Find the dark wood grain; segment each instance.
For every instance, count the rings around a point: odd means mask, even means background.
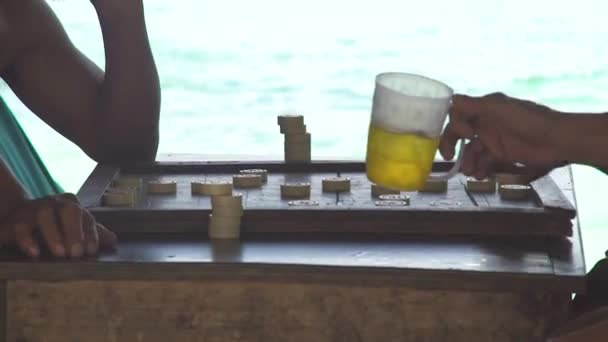
[[[580,221],[577,216],[571,220],[573,224],[573,233],[571,237],[563,239],[548,239],[546,244],[548,249],[548,252],[552,260],[555,274],[562,276],[568,276],[577,278],[586,273],[586,267],[581,232]],[[551,173],[551,177],[562,190],[564,194],[573,206],[577,206],[572,171],[571,167],[564,167],[555,170]]]
[[[79,261],[54,260],[45,256],[38,263],[5,250],[0,256],[0,276],[5,279],[52,280],[85,279],[94,280],[176,280],[238,279],[355,284],[370,286],[389,284],[415,288],[484,290],[573,292],[580,290],[581,279],[556,276],[542,240],[521,243],[503,238],[490,240],[486,239],[458,238],[437,240],[424,238],[387,240],[379,237],[370,237],[345,241],[337,239],[327,241],[314,238],[287,239],[282,237],[260,239],[250,238],[237,242],[220,244],[189,235],[140,235],[124,236],[116,251],[103,254],[96,258]]]
[[[335,159],[321,160],[315,160],[305,163],[286,163],[281,160],[252,160],[248,158],[236,158],[232,160],[225,158],[221,161],[215,160],[207,160],[203,157],[197,158],[193,157],[186,161],[181,161],[173,159],[169,161],[159,161],[152,163],[147,163],[127,165],[122,165],[121,170],[128,173],[147,173],[156,171],[162,173],[204,173],[208,172],[227,173],[232,173],[240,171],[242,169],[263,167],[271,172],[361,172],[365,172],[365,164],[360,160],[339,160]],[[450,170],[455,163],[451,161],[436,160],[433,165],[433,172],[444,172]],[[500,172],[520,172],[516,166],[502,168]]]
[[[552,177],[542,177],[532,182],[531,185],[533,188],[537,199],[544,208],[550,209],[563,210],[570,218],[574,218],[575,208],[566,197],[562,191],[555,183]]]
[[[252,195],[253,205],[245,214],[241,241],[209,241],[206,237],[206,224],[210,206],[203,197],[191,198],[188,181],[194,177],[206,177],[198,162],[191,172],[142,172],[143,177],[175,177],[183,183],[174,197],[145,197],[133,207],[121,209],[97,207],[99,191],[117,174],[108,172],[95,190],[79,192],[100,220],[119,227],[120,242],[115,250],[82,260],[53,259],[44,252],[41,258],[34,261],[7,247],[0,250],[0,278],[5,286],[1,292],[9,295],[2,311],[11,312],[5,332],[11,341],[80,341],[85,334],[87,341],[123,340],[127,341],[206,340],[230,341],[253,340],[333,341],[344,339],[355,341],[402,340],[431,341],[543,341],[548,332],[564,320],[571,293],[585,291],[585,268],[578,220],[562,213],[548,221],[544,207],[521,208],[515,216],[512,208],[495,209],[474,203],[450,211],[454,219],[431,224],[428,217],[441,217],[442,208],[425,208],[379,213],[371,208],[344,208],[350,197],[361,198],[368,185],[337,197],[336,208],[312,212],[321,224],[309,225],[310,210],[270,210],[264,205],[254,210],[255,204],[276,192],[276,185],[284,177],[309,177],[295,169],[272,177],[269,186]],[[574,225],[573,237],[452,235],[445,232],[450,227],[462,228],[479,218],[482,226],[511,226],[512,231],[534,230],[546,223]],[[558,169],[551,175],[566,198],[575,205],[570,169]],[[215,176],[236,172],[224,165],[211,172]],[[404,212],[415,228],[404,234]],[[285,229],[294,227],[299,234],[284,233]],[[235,168],[259,166],[255,161]],[[269,225],[268,214],[276,221]],[[386,225],[387,229],[369,229]],[[316,170],[331,173],[337,170]]]
[[[121,173],[141,176],[146,181],[162,178],[176,181],[178,185],[177,195],[147,195],[143,189],[137,202],[133,207],[112,208],[94,207],[89,208],[98,219],[118,232],[206,232],[210,203],[208,196],[192,196],[189,189],[191,181],[204,178],[227,180],[244,168],[263,168],[269,170],[269,182],[260,189],[236,189],[244,194],[246,212],[243,218],[243,231],[248,232],[264,233],[281,231],[287,233],[311,232],[326,233],[340,232],[347,233],[382,232],[475,235],[530,235],[563,236],[571,235],[573,210],[555,210],[535,205],[534,201],[522,202],[505,202],[499,199],[497,194],[482,196],[489,205],[479,205],[467,194],[457,178],[450,181],[449,191],[445,193],[407,193],[411,198],[411,206],[391,208],[376,206],[368,191],[370,184],[364,173],[365,163],[332,161],[307,164],[286,164],[279,162],[199,162],[143,164],[123,167]],[[280,199],[280,184],[286,181],[303,181],[311,183],[311,199],[320,202],[317,207],[295,207],[287,205],[288,200]],[[347,175],[353,179],[351,191],[342,195],[320,192],[322,178],[337,174]],[[436,168],[441,171],[452,164],[447,162],[438,162]],[[560,200],[550,192],[552,206]],[[90,181],[95,186],[94,191],[103,188]],[[89,195],[94,190],[82,190]],[[109,182],[107,175],[99,176]]]
[[[298,210],[298,208],[289,206],[288,203],[294,199],[282,199],[280,189],[281,184],[288,183],[311,183],[311,194],[309,199],[319,202],[319,207],[312,208],[315,210],[329,209],[337,207],[337,198],[335,193],[323,193],[321,187],[322,179],[328,177],[335,177],[338,173],[297,173],[270,173],[268,176],[268,183],[261,188],[253,189],[239,190],[237,191],[246,193],[246,197],[245,208],[246,212],[251,211],[264,210],[265,213],[271,210]],[[286,212],[285,215],[290,215]],[[273,217],[269,216],[270,220]]]
[[[465,193],[460,183],[457,179],[451,179],[448,184],[448,191],[443,193],[409,192],[401,192],[401,194],[409,197],[410,203],[407,208],[398,208],[394,210],[401,210],[418,211],[422,210],[439,211],[449,210],[470,211],[476,212],[478,208]],[[339,203],[343,208],[354,211],[358,211],[363,209],[370,210],[380,210],[376,203],[380,200],[371,196],[371,183],[364,173],[356,172],[342,172],[341,176],[351,178],[351,192],[339,193]],[[406,222],[409,224],[416,222]]]
[[[374,286],[380,284],[397,284],[419,288],[460,288],[478,291],[561,291],[569,293],[584,291],[585,273],[578,227],[573,238],[547,239],[543,237],[533,238],[473,236],[461,237],[442,234],[428,237],[423,230],[420,234],[378,233],[344,234],[346,226],[364,226],[358,219],[364,216],[383,222],[386,218],[365,210],[315,213],[332,224],[312,228],[302,223],[306,213],[296,211],[276,225],[301,229],[299,235],[256,233],[256,227],[264,227],[266,214],[263,209],[246,211],[243,239],[234,243],[221,246],[206,239],[205,227],[208,213],[204,210],[146,210],[146,224],[138,224],[134,219],[142,210],[135,208],[120,210],[95,208],[100,219],[119,224],[128,232],[131,224],[141,231],[161,231],[157,235],[119,232],[121,241],[116,251],[103,254],[97,258],[81,261],[66,261],[43,258],[39,261],[31,261],[7,249],[0,254],[0,277],[7,279],[53,280],[92,279],[108,280],[121,279],[165,280],[178,279],[204,280],[212,278],[223,279],[273,279],[277,281],[353,283]],[[497,214],[479,208],[476,217],[487,225],[517,223],[507,210],[496,221]],[[392,219],[396,225],[389,229],[398,230],[405,226],[396,212]],[[463,225],[471,221],[471,216],[461,211],[462,217],[454,222]],[[526,230],[527,226],[514,224],[512,230]],[[568,174],[556,183],[561,185],[570,180]],[[417,227],[421,230],[439,229],[429,225]],[[354,211],[358,220],[347,220]],[[542,215],[536,214],[539,221],[544,221]],[[438,212],[428,211],[425,216]]]

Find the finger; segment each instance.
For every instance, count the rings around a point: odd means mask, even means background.
[[[80,205],[80,202],[77,196],[71,193],[63,193],[57,196],[59,197],[59,198],[65,201],[76,204]]]
[[[118,240],[116,235],[101,224],[97,222],[97,232],[98,230],[100,248],[111,248],[115,246]]]
[[[89,255],[93,255],[97,253],[99,248],[99,239],[97,225],[95,220],[91,213],[85,210],[82,210],[82,224],[84,236],[86,253]]]
[[[442,157],[446,160],[453,160],[455,153],[455,147],[457,143],[458,139],[458,134],[454,132],[452,127],[454,123],[449,122],[444,131],[440,139],[439,148],[440,153]]]
[[[34,258],[40,256],[40,249],[38,245],[33,238],[32,234],[34,229],[33,225],[28,225],[24,223],[19,223],[15,225],[15,237],[17,246],[27,255]]]
[[[463,174],[470,176],[472,175],[475,169],[476,159],[476,153],[471,146],[472,143],[468,143],[467,145],[466,143],[465,149],[463,153],[461,169]]]
[[[476,121],[479,116],[487,112],[487,100],[482,97],[475,97],[464,95],[459,94],[455,94],[452,98],[452,112],[451,116],[458,120],[466,122],[469,121]]]
[[[470,151],[469,156],[470,154],[470,162],[472,165],[471,170],[468,170],[473,177],[478,178],[480,177],[479,174],[484,174],[485,172],[482,168],[480,171],[480,161],[483,157],[485,150],[481,142],[479,139],[475,139],[470,142],[469,147]]]
[[[82,224],[82,211],[80,207],[75,204],[67,203],[60,207],[59,211],[59,215],[66,244],[69,250],[69,255],[76,258],[81,257],[84,253],[84,236]]]
[[[493,168],[494,164],[493,160],[488,153],[482,153],[480,157],[479,157],[477,161],[476,170],[474,176],[476,179],[481,180],[488,178],[494,172]]]
[[[97,253],[99,248],[99,240],[96,223],[94,217],[86,210],[82,209],[82,227],[84,239],[84,249],[87,255],[93,255]],[[58,196],[63,200],[75,204],[80,205],[80,202],[77,196],[71,193],[64,193]]]
[[[548,167],[528,167],[525,172],[525,180],[528,184],[529,183],[546,175],[554,168],[550,166],[546,166]]]
[[[439,149],[442,156],[445,160],[450,160],[454,157],[455,153],[455,147],[459,139],[463,138],[468,139],[472,139],[474,136],[474,132],[473,127],[462,121],[455,120],[449,122],[445,129],[440,141]]]
[[[52,255],[59,257],[66,257],[66,252],[63,235],[57,224],[56,217],[53,207],[47,205],[38,210],[36,222]]]
[[[483,144],[487,152],[492,156],[494,160],[504,163],[510,162],[506,160],[505,147],[503,141],[503,136],[497,128],[489,125],[482,121],[479,128],[479,139]]]

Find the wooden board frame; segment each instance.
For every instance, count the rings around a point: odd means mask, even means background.
[[[346,233],[350,234],[365,233],[471,235],[503,235],[572,236],[572,220],[577,212],[553,180],[548,176],[531,183],[538,207],[529,208],[513,207],[453,207],[449,209],[432,207],[420,208],[404,207],[399,209],[379,210],[374,208],[338,207],[326,208],[322,206],[305,208],[293,207],[271,207],[246,209],[243,219],[243,235],[261,233],[313,233],[320,234]],[[247,168],[265,168],[271,173],[332,173],[365,172],[365,164],[360,161],[316,161],[309,163],[294,164],[277,161],[227,161],[217,162],[208,161],[204,162],[160,162],[120,166],[98,165],[78,193],[80,200],[100,221],[119,233],[170,233],[199,232],[206,235],[210,208],[192,209],[159,208],[155,209],[101,207],[100,203],[101,195],[119,173],[132,174],[231,174]],[[452,167],[452,162],[439,161],[434,164],[433,172],[446,171]],[[341,194],[336,194],[336,201],[340,200]],[[514,169],[502,171],[518,172]]]

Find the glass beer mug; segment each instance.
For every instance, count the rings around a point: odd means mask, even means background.
[[[427,180],[447,180],[458,172],[462,155],[462,139],[458,157],[453,168],[445,174],[437,176],[430,176],[440,137],[450,106],[453,90],[445,84],[423,76],[403,73],[384,73],[377,76],[373,100],[371,119],[368,136],[366,162],[366,172],[369,180],[380,186],[400,191],[413,191],[421,189]]]

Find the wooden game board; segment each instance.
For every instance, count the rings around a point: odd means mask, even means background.
[[[261,168],[268,170],[268,183],[258,189],[234,189],[242,194],[245,211],[242,221],[242,234],[267,233],[301,233],[330,234],[341,233],[474,235],[570,236],[572,232],[571,220],[576,214],[575,210],[550,177],[545,177],[531,183],[535,195],[529,200],[514,202],[500,200],[498,194],[472,194],[465,190],[465,177],[460,175],[450,180],[447,193],[425,193],[409,192],[411,204],[405,207],[377,207],[375,198],[371,198],[370,183],[365,176],[365,165],[361,162],[317,161],[310,163],[259,162],[164,162],[116,167],[101,165],[94,170],[78,194],[81,201],[95,216],[98,220],[118,233],[157,232],[166,233],[197,232],[206,233],[211,206],[209,197],[192,195],[189,184],[196,180],[228,180],[242,169]],[[139,193],[137,202],[132,207],[103,207],[100,201],[104,191],[118,175],[135,175],[147,180],[172,180],[177,182],[177,193],[170,195],[147,195],[144,187]],[[280,197],[280,183],[302,181],[311,183],[311,199],[319,202],[318,206],[291,206]],[[337,175],[351,178],[351,191],[346,193],[322,193],[321,179]],[[452,162],[436,162],[433,169],[438,172],[451,168]]]

